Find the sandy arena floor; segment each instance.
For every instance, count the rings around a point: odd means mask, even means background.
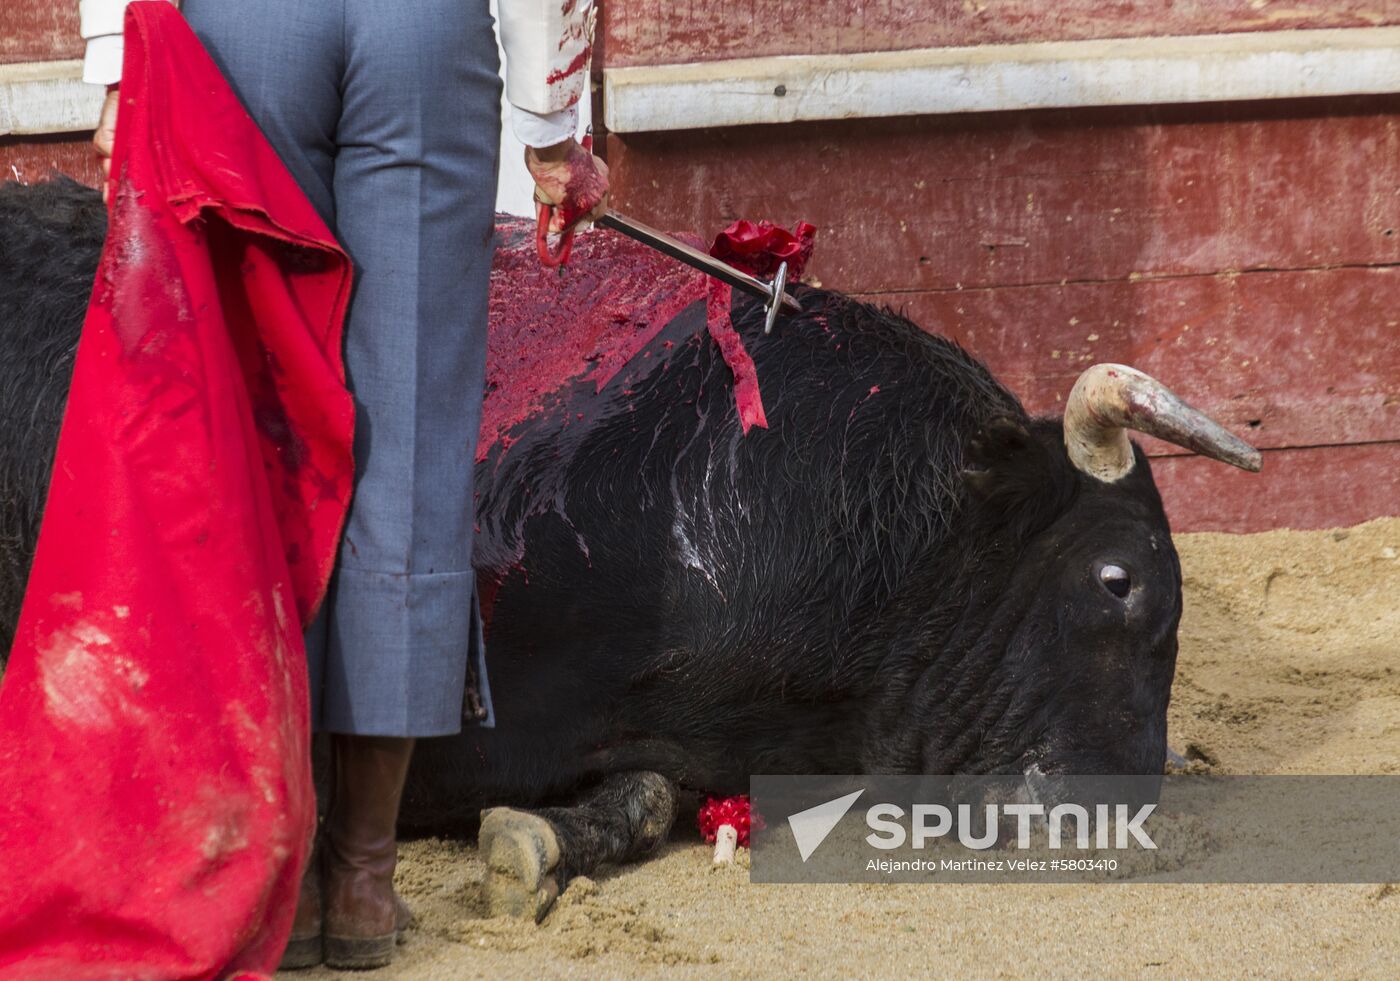
[[[766,886],[749,884],[745,868],[710,871],[707,851],[683,814],[677,838],[656,860],[573,883],[542,926],[482,918],[478,885],[483,869],[471,844],[432,840],[405,844],[398,885],[420,918],[394,966],[360,979],[438,979],[481,977],[895,977],[942,975],[982,978],[1040,975],[1393,978],[1400,972],[1400,885]],[[1348,530],[1176,537],[1185,570],[1187,601],[1170,723],[1170,745],[1224,773],[1400,773],[1400,519],[1386,519]],[[336,976],[321,970],[283,976],[310,981]]]

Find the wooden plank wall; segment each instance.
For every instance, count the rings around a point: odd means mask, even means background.
[[[1369,27],[1400,23],[1400,0],[688,0],[600,0],[607,66],[653,65],[789,54],[850,53],[983,44],[1321,28]]]
[[[78,35],[77,0],[5,0],[0,6],[0,65],[80,58],[83,43]],[[41,180],[54,173],[67,173],[90,183],[96,182],[99,173],[85,134],[69,134],[52,137],[16,139],[0,137],[0,179]]]
[[[17,180],[28,183],[47,179],[56,174],[66,174],[96,187],[100,177],[100,171],[87,134],[76,134],[37,139],[27,138],[20,140],[0,138],[0,180]]]
[[[1232,531],[1346,525],[1400,509],[1400,99],[1387,97],[876,119],[606,137],[618,208],[658,225],[712,231],[739,217],[811,221],[821,229],[811,274],[822,283],[902,310],[923,327],[953,336],[987,361],[1035,412],[1055,412],[1079,370],[1095,360],[1127,361],[1155,375],[1266,450],[1263,475],[1244,475],[1161,444],[1149,447],[1176,527]],[[1027,0],[937,5],[915,4],[714,0],[683,5],[618,3],[604,12],[603,65],[661,64],[692,59],[1105,36],[1376,25],[1400,19],[1399,3],[1119,2]],[[783,11],[824,10],[796,27]]]
[[[76,58],[81,56],[82,44],[78,31],[78,2],[73,0],[8,0],[0,9],[0,64],[7,64]]]

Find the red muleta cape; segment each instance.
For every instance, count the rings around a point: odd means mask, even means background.
[[[143,1],[129,7],[108,237],[82,335],[38,548],[0,702],[0,975],[77,979],[226,977],[274,971],[288,933],[314,817],[302,627],[324,595],[351,488],[352,405],[343,383],[340,334],[350,286],[350,264],[172,5]]]

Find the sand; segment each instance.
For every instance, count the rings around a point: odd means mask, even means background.
[[[1272,977],[1393,978],[1400,974],[1400,886],[1381,885],[1049,885],[769,886],[750,884],[743,866],[714,872],[686,814],[670,844],[653,861],[574,882],[542,926],[483,918],[478,885],[483,869],[470,842],[430,840],[404,844],[398,886],[420,917],[393,967],[361,978],[418,979],[489,977],[891,977],[950,975],[976,978],[1102,974],[1148,978],[1268,976]],[[1170,722],[1170,744],[1202,767],[1225,773],[1400,773],[1400,519],[1385,519],[1346,530],[1176,537],[1185,572],[1186,606]],[[285,976],[316,981],[336,974],[319,970]]]

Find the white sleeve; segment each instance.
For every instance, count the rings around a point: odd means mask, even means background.
[[[119,82],[121,78],[124,53],[124,40],[121,34],[100,35],[87,40],[83,62],[83,81],[90,84],[107,85]]]
[[[120,80],[123,54],[123,25],[125,9],[130,0],[79,0],[80,34],[87,42],[84,60],[83,81],[96,84],[111,84]]]
[[[107,85],[120,81],[124,51],[123,32],[125,10],[130,0],[79,0],[80,34],[87,42],[84,59],[83,82]]]
[[[572,138],[577,134],[579,113],[576,104],[556,112],[540,114],[511,105],[511,121],[513,134],[523,145],[531,147],[548,147]]]
[[[511,105],[539,116],[557,113],[576,104],[586,90],[593,26],[593,0],[500,0],[500,30],[506,57],[506,93]]]

